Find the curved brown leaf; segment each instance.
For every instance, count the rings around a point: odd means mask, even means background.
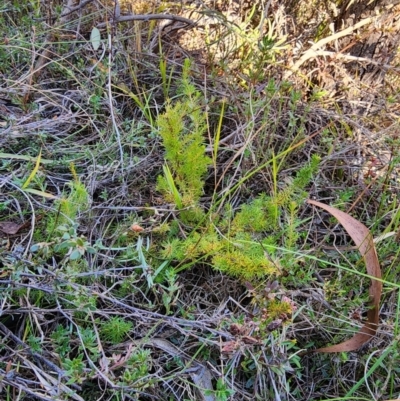
[[[371,277],[381,279],[381,271],[372,235],[367,227],[346,213],[325,204],[312,200],[307,200],[308,203],[324,209],[337,219],[346,230],[357,246],[365,261],[367,272]],[[312,351],[313,352],[325,352],[323,353],[354,351],[358,349],[370,340],[376,333],[379,322],[379,306],[382,290],[382,282],[377,280],[371,279],[371,284],[369,289],[370,301],[371,306],[367,315],[367,321],[358,333],[348,340],[336,345],[322,348]]]
[[[1,231],[6,234],[11,235],[13,235],[17,233],[20,229],[25,227],[25,224],[18,224],[11,221],[3,221],[1,222],[0,223],[0,231]]]

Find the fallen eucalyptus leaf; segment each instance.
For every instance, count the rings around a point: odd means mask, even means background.
[[[367,227],[346,213],[335,208],[313,200],[307,200],[308,203],[319,207],[327,211],[338,220],[340,224],[344,227],[357,246],[359,251],[363,257],[365,261],[367,272],[370,276],[381,280],[381,271],[372,235]],[[353,351],[358,349],[373,338],[377,330],[379,322],[379,306],[382,290],[382,282],[371,278],[371,283],[369,291],[370,299],[370,308],[367,315],[367,320],[361,330],[350,339],[336,345],[317,349],[310,352],[330,353],[335,352],[344,352]]]

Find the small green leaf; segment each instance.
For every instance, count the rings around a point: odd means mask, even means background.
[[[78,260],[81,256],[81,252],[77,249],[76,249],[69,255],[69,259],[72,260]]]
[[[36,252],[40,249],[40,246],[37,244],[35,244],[31,246],[30,251],[31,252],[33,253]]]
[[[86,249],[86,251],[90,254],[94,254],[96,253],[96,249],[90,246],[89,245]]]
[[[56,252],[60,252],[68,248],[69,248],[69,244],[65,241],[64,242],[57,244],[54,246],[54,251]]]
[[[101,35],[99,29],[95,27],[93,27],[90,38],[92,45],[93,48],[96,52],[99,48],[101,43]]]

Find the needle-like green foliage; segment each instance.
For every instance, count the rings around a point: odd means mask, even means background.
[[[180,92],[181,96],[175,103],[170,102],[166,107],[165,112],[157,117],[158,132],[162,139],[165,150],[165,157],[168,168],[163,169],[171,173],[158,177],[158,189],[167,201],[174,202],[179,208],[196,206],[203,192],[204,180],[208,167],[211,163],[211,159],[206,156],[204,140],[207,129],[207,121],[204,110],[204,106],[201,101],[201,94],[191,82],[189,76],[190,62],[186,61],[184,65]]]

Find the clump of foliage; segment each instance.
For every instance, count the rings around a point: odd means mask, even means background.
[[[150,350],[139,349],[134,350],[127,360],[125,364],[126,366],[120,380],[121,380],[119,384],[123,386],[128,386],[131,388],[143,390],[150,386],[150,381],[148,380],[149,372],[152,366],[151,361],[151,355]]]
[[[158,177],[158,189],[168,202],[174,202],[178,208],[196,207],[203,192],[204,178],[208,167],[211,163],[211,159],[205,155],[204,136],[207,130],[207,122],[201,98],[201,94],[194,86],[189,77],[190,67],[190,62],[187,58],[184,63],[178,100],[173,103],[169,102],[164,113],[157,118],[158,132],[164,142],[166,163],[164,167],[164,175]],[[192,213],[187,213],[183,216],[190,220],[190,217],[194,217],[199,210]]]
[[[68,195],[55,202],[55,208],[54,212],[47,215],[45,221],[45,231],[48,235],[47,242],[37,242],[30,248],[31,252],[39,252],[43,257],[47,258],[54,252],[60,255],[67,256],[65,262],[68,262],[68,267],[74,266],[78,268],[78,264],[74,263],[83,257],[86,252],[94,254],[96,249],[90,245],[85,236],[79,235],[78,230],[78,226],[79,215],[84,213],[88,210],[90,198],[86,186],[78,179],[73,165],[71,165],[71,170],[73,174],[74,178],[69,184],[70,189]],[[42,237],[42,229],[39,228],[37,237]]]
[[[133,325],[130,321],[127,321],[122,318],[117,316],[111,318],[106,322],[102,324],[100,331],[100,335],[103,339],[112,343],[113,344],[117,344],[123,341],[127,334],[132,329]]]
[[[47,226],[46,230],[48,233],[52,233],[56,227],[65,224],[69,225],[76,222],[79,214],[87,211],[90,203],[90,197],[85,184],[80,181],[75,170],[75,168],[72,163],[70,167],[74,178],[69,183],[69,192],[67,196],[62,197],[59,201],[55,202],[55,208],[57,209],[57,213],[50,214],[47,218]]]
[[[293,258],[290,252],[296,250],[298,235],[296,228],[300,223],[297,218],[299,208],[308,195],[304,190],[318,169],[320,158],[314,155],[308,164],[299,170],[295,177],[287,182],[286,186],[274,195],[261,194],[249,203],[242,206],[236,214],[228,213],[223,217],[213,222],[208,222],[204,228],[193,232],[185,239],[174,238],[164,244],[164,249],[161,253],[162,257],[178,261],[184,267],[189,266],[195,261],[207,261],[214,268],[231,275],[247,279],[261,278],[280,273],[282,263],[293,263]],[[283,244],[288,250],[288,255],[278,253],[274,250]]]
[[[175,203],[179,209],[188,208],[180,213],[181,222],[200,222],[199,226],[184,239],[180,239],[173,230],[161,253],[162,258],[178,261],[180,271],[200,260],[209,263],[216,269],[229,274],[247,279],[260,278],[279,273],[279,257],[275,255],[273,260],[266,257],[264,246],[275,248],[282,245],[291,250],[295,250],[298,239],[297,228],[298,224],[297,215],[300,206],[307,196],[305,189],[318,168],[320,160],[319,156],[313,156],[308,164],[300,169],[293,178],[287,178],[284,188],[274,190],[272,194],[262,194],[240,208],[235,214],[227,213],[223,216],[215,216],[211,219],[201,219],[204,215],[198,204],[204,185],[204,177],[212,160],[205,155],[204,137],[207,127],[207,120],[202,109],[201,94],[190,81],[189,74],[190,63],[186,61],[183,69],[180,90],[180,99],[173,104],[168,104],[164,113],[158,117],[157,122],[165,150],[165,157],[167,162],[164,166],[164,175],[158,177],[158,189],[167,201]]]

